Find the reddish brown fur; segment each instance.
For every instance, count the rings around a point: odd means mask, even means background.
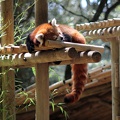
[[[86,41],[82,34],[81,34],[76,30],[66,25],[59,24],[61,25],[58,26],[62,32],[63,33],[70,35],[72,37],[72,41],[75,43],[80,43],[85,44],[86,42]]]
[[[54,27],[50,24],[48,23],[44,23],[46,24],[43,24],[37,27],[30,35],[31,38],[35,45],[36,43],[35,35],[38,34],[43,33],[45,37],[44,40],[45,40],[49,39],[54,40],[54,36],[57,35],[57,36],[59,35],[58,31],[61,30],[63,34],[64,33],[67,34],[72,37],[72,42],[85,44],[86,42],[85,38],[76,30],[72,28],[71,28],[68,26],[59,24],[61,25]],[[82,93],[84,89],[86,83],[87,75],[87,64],[73,64],[72,67],[72,72],[73,74],[72,78],[73,86],[72,84],[72,89],[71,93],[67,94],[65,97],[64,101],[67,103],[71,103],[75,102],[79,100]]]
[[[71,103],[75,102],[79,100],[82,93],[84,89],[85,85],[87,81],[86,82],[87,76],[87,64],[73,64],[72,66],[72,70],[73,76],[72,77],[72,81],[73,85],[72,83],[72,89],[71,93],[66,95],[64,99],[65,102],[67,103]]]
[[[75,102],[79,100],[82,93],[84,89],[85,85],[87,81],[87,64],[73,64],[72,66],[71,64],[73,76],[72,75],[72,80],[73,86],[72,84],[72,89],[71,93],[66,95],[64,99],[65,102],[67,103],[71,103]],[[60,28],[62,32],[67,34],[71,36],[72,36],[72,42],[76,43],[80,43],[85,44],[86,42],[86,41],[82,34],[81,34],[76,30],[65,25],[59,25]]]
[[[44,36],[44,40],[49,40],[47,39],[51,40],[55,40],[56,38],[54,37],[59,35],[59,31],[61,30],[57,31],[59,30],[55,28],[57,27],[54,27],[50,24],[48,23],[44,23],[46,24],[39,25],[30,35],[31,38],[36,45],[36,42],[35,35],[42,33],[43,33],[45,37]]]

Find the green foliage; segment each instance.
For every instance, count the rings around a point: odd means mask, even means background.
[[[21,95],[25,97],[25,102],[24,100],[23,105],[25,105],[25,109],[26,109],[31,106],[34,105],[35,105],[35,99],[28,96],[30,95],[27,93],[28,92],[22,91],[17,94],[20,95]]]
[[[68,115],[66,110],[64,109],[65,107],[65,103],[55,103],[54,98],[57,91],[55,89],[50,95],[50,104],[54,113],[55,109],[59,109],[63,115],[64,115],[66,120],[69,118],[69,115]]]
[[[56,72],[55,67],[49,67],[49,75],[50,81],[50,85],[61,80],[60,75],[59,77],[57,70]]]
[[[4,91],[1,91],[0,96],[0,105],[3,101],[3,99]]]
[[[50,85],[62,80],[63,80],[63,78],[65,66],[64,67],[56,66],[52,67],[54,66],[50,67],[49,68],[49,75]],[[32,67],[32,72],[33,70],[34,76],[36,74],[35,67]]]
[[[55,103],[54,101],[50,101],[50,105],[52,106],[53,113],[55,111],[55,107],[57,109],[58,108],[65,117],[66,120],[70,117],[69,116],[66,111],[65,111],[63,107],[64,103]]]
[[[31,30],[35,27],[35,23],[33,19],[28,22],[26,17],[27,17],[26,15],[29,10],[30,9],[34,6],[35,2],[30,3],[32,4],[27,4],[26,7],[25,7],[22,2],[21,4],[19,0],[16,1],[18,2],[15,2],[14,11],[15,20],[14,25],[15,23],[14,34],[15,43],[13,44],[18,45],[24,43],[25,43],[26,37]],[[23,7],[20,6],[23,5]],[[18,10],[20,11],[17,11]]]

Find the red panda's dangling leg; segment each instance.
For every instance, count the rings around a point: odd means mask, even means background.
[[[64,99],[64,102],[67,103],[71,103],[75,102],[79,100],[82,93],[85,87],[85,85],[87,81],[87,64],[73,64],[72,67],[72,74],[73,72],[72,81],[72,89],[71,93],[67,94]]]

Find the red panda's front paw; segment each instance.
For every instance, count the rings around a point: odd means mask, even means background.
[[[44,41],[43,42],[44,36],[45,35],[41,33],[39,34],[38,34],[35,36],[36,40],[40,43],[39,46],[42,46]]]
[[[72,37],[70,35],[63,33],[64,37],[62,41],[65,42],[72,42]]]

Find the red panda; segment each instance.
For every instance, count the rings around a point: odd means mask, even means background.
[[[35,44],[37,47],[40,43],[44,44],[44,41],[48,39],[51,40],[58,40],[70,42],[77,43],[85,44],[86,42],[86,41],[82,34],[81,34],[76,30],[66,25],[59,24],[59,25],[56,24],[56,20],[54,19],[51,21],[53,22],[47,23],[42,24],[35,29],[32,33],[28,35],[28,37],[26,41],[26,43],[28,50],[30,53],[34,52],[34,48]],[[84,64],[73,64],[71,65],[72,69],[72,89],[71,93],[67,94],[64,98],[64,102],[67,103],[72,103],[77,102],[80,98],[83,91],[85,87],[85,85],[87,81],[87,65],[86,63]]]

